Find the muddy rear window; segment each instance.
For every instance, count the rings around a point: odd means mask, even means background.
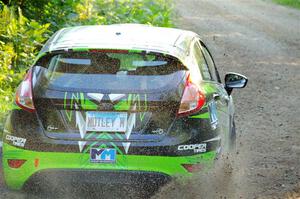
[[[63,89],[63,90],[72,88],[85,89],[91,89],[96,86],[104,89],[117,87],[125,89],[126,88],[130,89],[130,85],[134,84],[136,90],[139,86],[142,89],[150,89],[154,87],[159,87],[172,82],[172,79],[178,77],[176,73],[186,69],[179,60],[171,56],[158,53],[134,52],[129,52],[123,51],[119,52],[109,51],[104,52],[75,52],[51,54],[41,58],[36,64],[37,66],[41,66],[43,75],[42,76],[46,79],[49,88]]]
[[[37,65],[47,68],[49,72],[58,73],[95,74],[119,74],[119,73],[131,75],[163,75],[170,74],[177,71],[185,69],[183,65],[175,58],[170,57],[170,56],[157,53],[143,53],[145,52],[137,53],[123,53],[116,53],[110,51],[106,52],[77,52],[57,54],[51,55],[43,58],[37,62]]]

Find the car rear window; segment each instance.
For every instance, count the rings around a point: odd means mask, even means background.
[[[115,53],[113,50],[105,52],[74,52],[50,55],[37,62],[37,66],[38,65],[48,68],[49,72],[68,73],[91,74],[117,74],[119,73],[131,75],[163,75],[170,74],[179,70],[185,69],[181,62],[174,58],[168,55],[164,55],[159,53],[146,53],[143,51],[139,53],[132,53],[125,51],[121,53],[119,52]]]
[[[106,51],[86,52],[53,53],[43,57],[37,61],[36,65],[42,67],[43,75],[46,79],[48,83],[48,87],[54,89],[67,90],[76,88],[82,90],[94,89],[95,85],[104,89],[118,87],[116,88],[130,89],[132,84],[135,84],[135,89],[149,89],[162,86],[173,81],[172,78],[176,78],[176,73],[186,69],[178,59],[171,56],[159,53],[133,52],[113,50],[104,50]]]

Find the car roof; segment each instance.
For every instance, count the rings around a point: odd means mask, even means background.
[[[112,25],[79,26],[61,29],[50,38],[41,51],[42,53],[60,50],[89,48],[112,49],[144,50],[169,54],[181,59],[188,53],[190,43],[197,34],[190,31],[173,28],[154,27],[149,25],[135,24],[116,24]]]

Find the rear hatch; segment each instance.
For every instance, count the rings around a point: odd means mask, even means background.
[[[35,66],[33,79],[34,83],[33,93],[34,97],[34,104],[40,121],[44,129],[45,135],[51,138],[56,139],[90,141],[106,140],[157,141],[167,134],[176,117],[184,86],[185,67],[176,58],[158,53],[139,51],[134,52],[115,50],[91,50],[84,52],[60,52],[48,54],[40,59]]]

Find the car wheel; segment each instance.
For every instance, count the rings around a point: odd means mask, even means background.
[[[228,136],[224,138],[224,142],[222,145],[222,149],[220,159],[220,163],[222,166],[224,172],[230,174],[233,172],[234,163],[236,152],[236,131],[235,124],[234,119],[231,124],[230,123],[231,128]]]
[[[235,122],[233,118],[231,130],[229,137],[229,151],[232,155],[236,154],[236,131]]]

